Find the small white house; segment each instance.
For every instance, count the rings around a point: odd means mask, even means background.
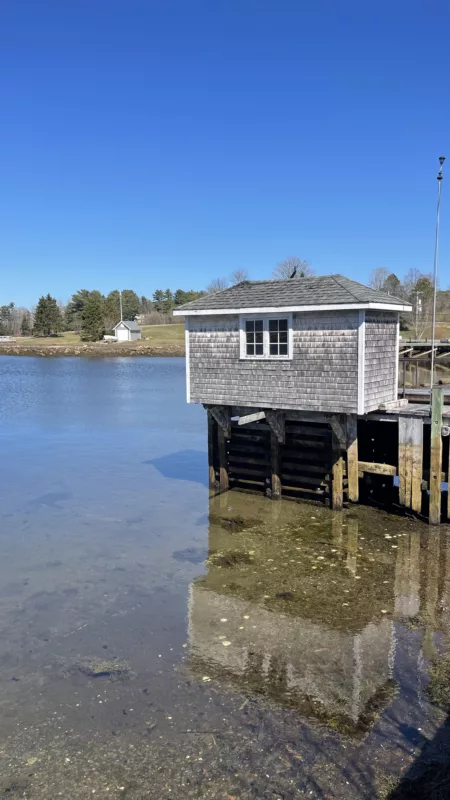
[[[133,341],[140,340],[142,337],[141,330],[138,324],[134,321],[122,320],[114,327],[114,334],[118,342],[119,341]]]

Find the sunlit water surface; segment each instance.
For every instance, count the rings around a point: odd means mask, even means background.
[[[430,662],[449,649],[450,551],[446,528],[430,533],[425,525],[359,507],[337,515],[324,508],[233,493],[210,499],[207,486],[206,428],[203,408],[185,405],[183,359],[133,359],[113,360],[1,358],[0,363],[0,797],[57,798],[238,798],[373,798],[386,795],[392,777],[400,780],[424,748],[432,761],[447,758],[439,743],[446,725],[444,712],[430,703],[427,689]]]

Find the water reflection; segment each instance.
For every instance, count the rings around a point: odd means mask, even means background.
[[[435,533],[421,540],[418,530],[405,530],[389,517],[374,517],[372,526],[361,525],[357,516],[318,512],[308,507],[295,506],[295,512],[278,517],[280,504],[271,504],[269,517],[249,519],[252,499],[230,493],[225,497],[211,499],[207,574],[192,583],[189,610],[190,667],[200,679],[213,679],[291,708],[351,735],[362,735],[399,692],[409,696],[420,691],[420,663],[436,655],[445,625],[439,630],[443,610],[448,606],[448,548],[445,535]],[[440,558],[443,547],[447,558]]]

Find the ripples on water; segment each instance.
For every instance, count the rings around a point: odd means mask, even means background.
[[[210,500],[206,484],[206,428],[203,409],[185,406],[183,360],[143,359],[116,361],[1,359],[1,388],[0,637],[0,796],[36,798],[215,798],[371,798],[388,795],[392,777],[397,783],[423,750],[430,761],[446,760],[445,712],[430,704],[427,690],[430,663],[447,652],[449,635],[450,550],[446,526],[430,533],[427,526],[360,507],[338,515],[320,507],[268,500],[232,492]]]

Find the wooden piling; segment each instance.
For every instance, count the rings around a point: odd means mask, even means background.
[[[399,488],[399,501],[401,505],[411,509],[417,513],[421,513],[422,501],[423,444],[423,421],[421,417],[405,416],[400,416],[398,422],[398,466]]]
[[[441,433],[442,423],[443,401],[443,387],[433,387],[432,392],[431,425],[430,466],[430,473],[429,490],[430,494],[429,503],[429,524],[436,525],[440,524],[441,512],[441,482],[442,460],[442,437]]]
[[[348,489],[348,499],[352,502],[358,502],[359,498],[358,456],[357,420],[357,416],[352,414],[347,416],[347,467]]]
[[[218,430],[218,440],[219,462],[219,491],[222,492],[228,491],[229,487],[228,464],[226,441],[225,434],[222,428],[219,425]]]
[[[343,506],[343,478],[344,466],[340,440],[333,429],[332,436],[332,454],[333,458],[332,469],[332,506],[333,510],[338,511],[342,510]]]
[[[207,411],[208,441],[208,457],[209,479],[209,488],[216,491],[215,457],[215,442],[217,442],[217,424],[210,411]]]
[[[280,445],[276,433],[271,429],[270,440],[270,449],[271,471],[271,498],[278,501],[281,497],[281,487],[280,468],[281,464],[280,451]]]
[[[449,486],[447,493],[447,519],[450,520],[450,441],[449,443],[448,459],[447,472],[447,476],[448,488]]]
[[[406,470],[408,459],[408,447],[409,425],[409,418],[404,416],[399,416],[398,423],[398,468],[399,490],[399,503],[404,506],[409,507],[410,503],[410,492],[408,497],[407,486]]]
[[[411,442],[411,509],[417,513],[420,513],[422,509],[422,486],[423,464],[423,420],[419,417],[411,418],[411,428],[410,428]]]

